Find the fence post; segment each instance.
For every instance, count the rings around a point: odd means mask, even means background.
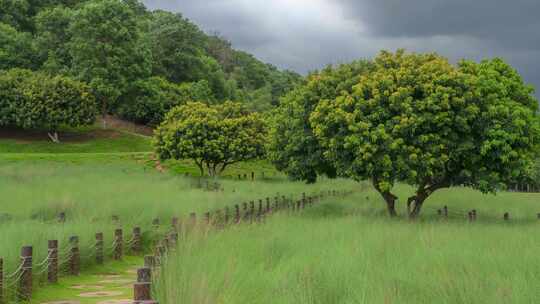
[[[172,229],[175,231],[179,231],[179,218],[177,217],[173,217],[172,219],[171,226],[172,224]]]
[[[250,201],[250,222],[251,224],[254,220],[255,212],[255,203],[254,201]]]
[[[248,205],[245,201],[243,204],[243,220],[246,221],[247,221],[249,217],[248,206]]]
[[[19,289],[18,291],[20,300],[29,301],[32,295],[32,286],[33,282],[32,273],[32,262],[33,250],[32,246],[26,246],[21,248],[21,277],[19,283]]]
[[[205,215],[205,223],[208,227],[210,224],[210,212],[206,212]]]
[[[133,229],[133,242],[131,248],[131,250],[134,252],[132,253],[138,254],[142,253],[143,249],[142,248],[141,229],[140,227],[136,227],[134,228]]]
[[[65,223],[66,217],[66,216],[65,212],[60,212],[58,215],[58,222],[61,223]]]
[[[271,211],[271,202],[269,197],[267,197],[266,200],[266,209],[265,213],[270,213]]]
[[[158,228],[159,230],[160,222],[159,218],[155,218],[154,220],[153,218],[152,224],[153,228],[157,230]]]
[[[137,281],[134,285],[134,299],[135,303],[146,303],[151,300],[151,268],[140,268],[137,272]]]
[[[146,255],[144,258],[144,267],[149,268],[154,268],[156,265],[155,260],[155,256],[151,255]]]
[[[114,235],[113,260],[120,260],[122,259],[123,251],[123,233],[122,229],[116,229]]]
[[[74,236],[70,237],[69,242],[71,246],[71,252],[69,262],[69,274],[73,275],[78,276],[80,272],[80,257],[79,240],[78,236]]]
[[[95,234],[95,238],[96,242],[95,246],[96,250],[96,262],[99,266],[100,265],[104,263],[104,259],[103,240],[103,233],[100,232]]]
[[[510,214],[507,212],[505,212],[503,217],[505,221],[509,221],[510,219]]]
[[[449,207],[445,206],[443,208],[443,214],[445,218],[448,218],[448,208]]]
[[[227,205],[224,209],[224,225],[227,226],[229,224],[230,210],[228,206]]]
[[[238,204],[236,204],[235,207],[235,224],[239,224],[240,222],[240,208]]]
[[[252,170],[251,175],[251,180],[254,181],[255,179],[255,174]]]
[[[0,258],[0,304],[4,304],[4,294],[3,296],[4,285],[3,280],[4,282],[3,267],[3,258]]]
[[[58,282],[58,241],[56,240],[49,240],[48,243],[48,273],[47,277],[49,283],[54,284]]]

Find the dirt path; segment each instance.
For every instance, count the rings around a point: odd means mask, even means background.
[[[133,284],[136,279],[136,269],[143,265],[143,260],[139,257],[127,257],[121,262],[111,262],[104,266],[92,269],[77,277],[61,277],[59,284],[51,286],[47,285],[39,288],[36,293],[31,303],[34,304],[122,304],[132,303],[133,295]]]

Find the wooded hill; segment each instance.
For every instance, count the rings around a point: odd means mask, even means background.
[[[163,117],[172,107],[191,101],[199,101],[212,104],[230,100],[242,102],[251,110],[264,111],[277,105],[280,97],[290,90],[302,77],[292,71],[281,71],[272,65],[263,63],[250,54],[234,49],[229,41],[218,35],[207,35],[195,24],[181,14],[158,10],[150,11],[139,0],[0,0],[0,69],[3,73],[14,68],[31,70],[42,75],[67,77],[87,84],[95,98],[100,112],[114,114],[135,122],[154,125],[159,123]]]

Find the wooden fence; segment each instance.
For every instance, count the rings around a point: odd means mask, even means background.
[[[268,198],[249,201],[249,209],[247,203],[243,203],[242,213],[239,204],[210,212],[205,212],[201,217],[201,222],[197,221],[198,217],[196,213],[191,213],[183,223],[179,217],[172,217],[171,226],[164,235],[159,236],[153,251],[153,255],[145,256],[145,267],[139,269],[137,281],[134,285],[134,303],[143,303],[147,304],[158,303],[151,299],[151,283],[152,269],[161,265],[162,260],[170,250],[175,248],[178,241],[179,234],[183,229],[187,231],[197,226],[209,229],[215,228],[220,230],[229,226],[247,223],[264,223],[266,217],[284,210],[295,213],[313,205],[328,196],[343,196],[350,193],[333,190],[308,196],[304,193],[296,200],[282,196],[277,196],[272,200]],[[44,260],[34,263],[33,246],[25,246],[21,248],[20,261],[16,270],[8,274],[4,273],[4,260],[0,257],[0,304],[5,304],[9,299],[23,302],[31,300],[35,279],[46,274],[47,282],[51,284],[56,284],[61,274],[76,276],[80,274],[81,268],[81,252],[79,236],[70,236],[66,248],[60,249],[58,240],[49,240],[47,246],[47,255]],[[143,246],[142,231],[140,227],[134,227],[128,240],[125,240],[123,229],[116,229],[112,238],[112,243],[106,246],[103,232],[96,233],[94,245],[88,248],[94,252],[85,259],[93,256],[95,264],[104,264],[106,255],[114,260],[121,260],[125,253],[137,255],[143,254]],[[152,222],[153,229],[157,230],[160,226],[160,219],[155,218]],[[66,219],[66,213],[60,213],[57,220],[62,224]],[[112,215],[112,220],[118,222],[120,217]]]

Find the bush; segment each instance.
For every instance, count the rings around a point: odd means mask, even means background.
[[[52,77],[41,73],[18,69],[13,69],[6,72],[0,73],[0,126],[13,126],[28,129],[44,129],[49,131],[49,135],[53,141],[58,142],[57,130],[61,126],[75,127],[92,124],[95,120],[97,109],[95,99],[89,87],[85,84],[67,77],[59,76]]]
[[[206,170],[211,177],[221,174],[228,166],[238,162],[259,158],[264,155],[265,130],[263,120],[258,113],[249,113],[239,104],[231,102],[226,102],[220,105],[212,106],[202,103],[191,102],[185,105],[174,108],[167,116],[165,120],[156,131],[156,136],[154,142],[155,148],[161,159],[191,159],[196,163],[202,175]]]

